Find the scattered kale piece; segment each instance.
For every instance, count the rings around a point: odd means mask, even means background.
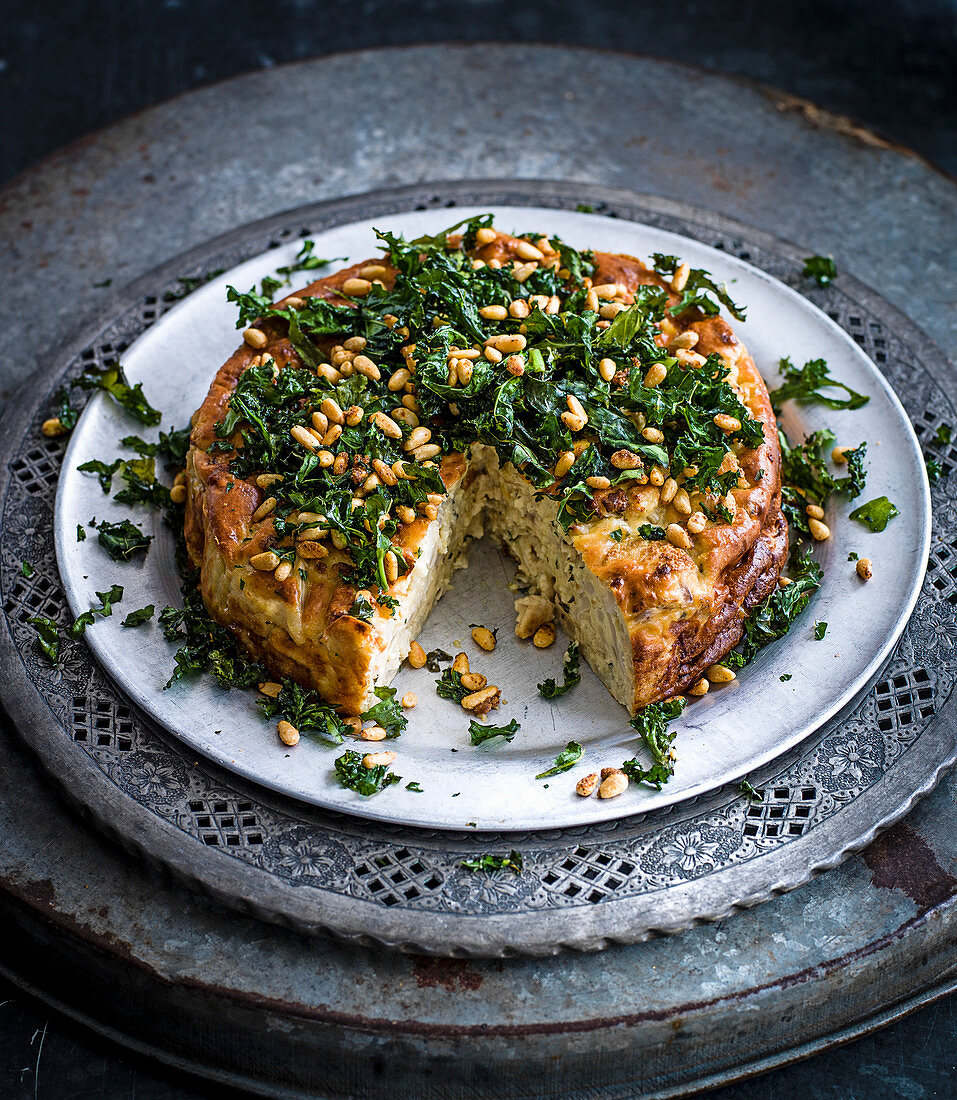
[[[819,287],[826,288],[838,275],[834,257],[814,255],[804,259],[804,267],[802,273],[805,277],[814,279]]]
[[[73,385],[84,390],[101,390],[108,394],[116,403],[145,425],[154,426],[160,422],[161,414],[149,404],[142,391],[142,383],[130,386],[122,366],[115,362],[100,368],[93,366],[89,367],[74,381]]]
[[[595,209],[593,205],[584,203],[580,203],[576,205],[576,211],[584,213],[594,213]]]
[[[405,789],[411,791],[415,793],[424,793],[424,788],[416,781],[412,781],[406,784]]]
[[[243,653],[231,633],[211,618],[204,605],[198,587],[198,573],[194,571],[186,573],[182,587],[183,608],[167,607],[160,612],[159,621],[167,640],[180,644],[175,656],[175,668],[166,688],[182,679],[209,672],[223,688],[249,688],[269,678],[267,670]]]
[[[397,690],[391,687],[374,688],[374,693],[380,701],[359,715],[363,720],[372,721],[385,730],[389,738],[398,737],[407,726],[408,721],[396,696]]]
[[[641,537],[649,541],[663,541],[666,537],[666,533],[664,529],[656,525],[644,524],[638,526],[638,532]]]
[[[745,622],[743,638],[739,646],[726,656],[723,663],[733,668],[742,668],[750,662],[760,649],[788,633],[794,620],[804,611],[811,597],[820,585],[823,575],[820,565],[809,555],[793,562],[789,568],[789,573],[792,583],[776,589],[754,609]]]
[[[814,625],[814,636],[815,640],[822,640],[825,636],[828,627],[828,623],[824,621],[817,621]]]
[[[717,315],[722,304],[734,318],[740,321],[745,321],[745,307],[735,304],[730,297],[725,286],[716,284],[708,273],[700,269],[691,269],[679,303],[670,311],[676,315],[693,306],[699,308],[708,316]],[[680,265],[680,261],[678,257],[655,253],[653,257],[655,271],[662,276],[672,276]]]
[[[20,572],[23,577],[30,578],[34,576],[36,571],[32,564],[25,559],[21,564]]]
[[[557,757],[553,766],[535,777],[537,780],[557,775],[567,771],[575,765],[584,753],[581,744],[574,741],[569,741],[566,746]]]
[[[77,528],[76,542],[81,542],[86,541],[87,536],[86,531],[82,525],[78,523]]]
[[[952,439],[952,426],[946,423],[942,423],[939,427],[934,437],[934,442],[940,445],[945,445],[951,443]]]
[[[294,681],[284,680],[278,697],[262,697],[257,702],[265,717],[276,719],[286,719],[302,733],[309,731],[334,744],[341,744],[345,735],[354,733],[353,727],[345,723],[333,708],[329,707],[318,693],[304,688]]]
[[[349,609],[349,615],[365,622],[370,622],[374,616],[375,612],[375,608],[369,599],[364,596],[357,596],[353,602]]]
[[[811,434],[802,443],[791,447],[783,432],[779,431],[782,477],[782,509],[792,528],[798,532],[807,534],[809,530],[805,508],[809,502],[824,507],[833,492],[843,492],[852,500],[860,495],[867,481],[863,463],[866,452],[866,442],[854,449],[845,451],[848,467],[848,476],[835,479],[827,469],[828,456],[835,440],[834,434],[825,428]]]
[[[616,528],[609,533],[610,538],[617,543],[620,543],[622,541],[624,534],[624,530],[621,528]]]
[[[632,782],[649,784],[659,790],[667,783],[674,771],[674,761],[673,744],[676,734],[668,728],[668,724],[682,713],[685,705],[684,699],[679,697],[647,705],[639,711],[629,723],[640,735],[652,758],[652,766],[646,769],[636,757],[622,763],[622,770]]]
[[[863,504],[851,512],[849,518],[865,525],[873,532],[878,533],[884,530],[890,520],[899,515],[899,509],[885,496],[881,496]]]
[[[781,386],[769,393],[775,412],[779,412],[784,401],[793,399],[805,404],[812,403],[822,404],[832,409],[857,409],[868,403],[871,397],[857,392],[829,375],[827,361],[821,358],[808,361],[800,368],[794,367],[789,358],[781,358],[780,371],[784,380]],[[822,392],[826,389],[843,390],[847,396],[839,397]]]
[[[477,871],[492,872],[508,870],[517,875],[522,873],[523,867],[523,858],[520,852],[513,850],[507,855],[499,856],[487,853],[461,861],[462,868],[473,872]]]
[[[857,552],[852,551],[848,554],[847,561],[849,562],[853,561],[855,562],[859,560],[859,556]]]
[[[163,510],[170,502],[169,490],[155,478],[155,459],[151,457],[142,457],[121,464],[121,477],[126,486],[113,496],[117,502],[130,505],[143,504],[158,510]]]
[[[106,288],[112,285],[113,280],[111,276],[101,281],[92,284],[93,288]]]
[[[104,521],[97,525],[98,541],[114,561],[130,561],[134,556],[148,552],[153,536],[145,534],[128,519],[115,523]]]
[[[429,671],[434,673],[440,671],[441,662],[449,662],[453,660],[451,655],[440,649],[436,649],[427,654],[425,667]]]
[[[571,641],[563,657],[563,683],[559,686],[552,677],[537,685],[539,692],[543,698],[552,699],[562,696],[581,680],[581,675],[579,669],[579,644]]]
[[[157,453],[159,457],[163,458],[167,470],[178,470],[184,467],[189,446],[191,429],[189,425],[181,429],[172,429],[168,432],[160,432]]]
[[[788,673],[780,675],[779,679],[782,682],[786,682],[792,679],[792,674]]]
[[[79,417],[79,411],[72,406],[69,385],[63,384],[58,391],[58,409],[56,415],[60,422],[62,428],[65,432],[69,432],[75,427]]]
[[[401,781],[401,777],[390,771],[390,765],[377,765],[368,769],[362,765],[363,754],[353,750],[349,750],[335,760],[335,773],[343,786],[365,797],[370,796],[388,787]]]
[[[510,743],[520,728],[520,724],[514,717],[504,726],[486,726],[475,720],[471,720],[469,729],[471,744],[474,746],[479,745],[488,740],[501,736]]]
[[[138,627],[145,624],[153,618],[155,611],[155,606],[151,604],[140,609],[132,611],[125,617],[121,624],[124,627],[131,628]]]
[[[925,462],[929,483],[933,485],[937,484],[942,473],[942,465],[939,460],[925,456]]]
[[[33,616],[26,621],[35,628],[37,635],[36,641],[39,650],[51,665],[56,665],[58,660],[60,640],[58,627],[55,621],[45,616]]]
[[[460,703],[470,692],[461,682],[461,674],[449,666],[436,682],[436,692],[440,697]]]
[[[739,786],[740,793],[745,796],[751,801],[762,801],[763,797],[763,792],[755,789],[753,785],[746,780],[742,780]]]
[[[112,487],[112,481],[113,477],[123,464],[122,459],[116,459],[113,463],[108,464],[101,460],[91,460],[81,464],[76,468],[81,472],[87,472],[96,474],[104,494],[109,493]]]
[[[101,606],[92,608],[80,614],[73,622],[70,628],[70,634],[73,639],[82,635],[88,626],[92,625],[97,618],[112,617],[113,605],[121,601],[123,597],[124,590],[122,586],[114,584],[108,592],[95,592]]]

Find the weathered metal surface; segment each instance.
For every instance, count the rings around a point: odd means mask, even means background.
[[[17,913],[16,963],[66,1000],[169,1057],[203,1062],[208,1073],[275,1083],[297,1066],[312,1095],[362,1095],[377,1078],[398,1094],[474,1093],[493,1080],[505,1091],[608,1096],[665,1093],[725,1080],[811,1051],[898,1012],[910,999],[954,982],[955,781],[949,779],[875,849],[795,891],[721,923],[642,945],[552,961],[432,962],[309,941],[231,913],[148,875],[62,810],[14,747],[3,744],[1,866],[5,914]],[[348,88],[382,56],[355,55],[255,75],[145,113],[53,159],[2,194],[0,229],[7,267],[18,271],[18,292],[0,304],[9,356],[18,378],[109,291],[91,285],[112,275],[118,284],[185,248],[250,218],[343,192],[426,178],[487,175],[575,178],[658,192],[717,208],[836,258],[924,323],[942,345],[953,346],[954,320],[942,306],[955,298],[945,250],[957,203],[952,185],[917,162],[784,116],[756,89],[661,62],[547,49],[470,47],[399,50],[387,56],[390,78],[368,104],[345,103]],[[605,98],[606,111],[595,111],[588,90],[600,77],[628,93]],[[399,1055],[414,1059],[420,1073],[413,1082]],[[174,1027],[178,1013],[195,1018],[196,1027]],[[34,954],[29,945],[39,939],[52,947]],[[275,1012],[243,1014],[250,1003]],[[323,109],[289,110],[307,101]]]
[[[67,649],[57,669],[37,656],[29,617],[37,613],[69,620],[48,520],[64,442],[43,440],[38,431],[64,375],[108,358],[153,322],[173,284],[172,270],[219,270],[306,225],[312,231],[422,205],[519,205],[533,194],[540,205],[568,208],[583,200],[617,218],[661,225],[735,252],[794,285],[801,285],[801,258],[788,247],[712,215],[603,189],[543,183],[466,183],[391,191],[303,209],[224,236],[133,286],[80,340],[75,352],[54,359],[42,381],[12,405],[4,419],[0,582],[10,642],[0,636],[9,679],[0,692],[22,735],[77,804],[152,860],[247,912],[312,931],[433,954],[553,953],[565,947],[591,949],[679,930],[794,887],[819,870],[834,866],[907,810],[955,758],[955,724],[945,710],[957,673],[952,641],[957,631],[951,544],[957,480],[945,475],[935,489],[936,517],[928,572],[917,609],[886,670],[852,703],[797,749],[751,776],[762,797],[752,803],[731,782],[720,790],[629,819],[559,830],[501,834],[413,829],[357,820],[273,796],[194,757],[195,750],[156,730],[105,677],[84,645]],[[951,471],[952,447],[932,442],[941,423],[957,420],[951,397],[936,379],[943,358],[897,314],[846,276],[816,298],[881,365],[907,405],[925,444]],[[515,846],[525,854],[524,875],[473,876],[459,867],[464,855]],[[34,575],[22,577],[20,561],[30,560]]]

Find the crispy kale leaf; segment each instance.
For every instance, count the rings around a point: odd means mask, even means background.
[[[37,635],[36,641],[39,650],[51,665],[56,665],[58,660],[60,640],[58,627],[55,621],[45,616],[33,616],[26,621],[35,628]]]
[[[881,496],[863,504],[850,513],[850,519],[858,521],[865,525],[873,532],[883,532],[890,520],[899,515],[899,509],[885,496]]]
[[[148,622],[153,618],[155,611],[155,605],[151,604],[140,609],[132,611],[125,617],[121,624],[123,627],[132,628],[141,626]]]
[[[517,875],[523,871],[523,858],[520,852],[513,850],[507,855],[499,856],[487,853],[479,856],[466,859],[461,862],[461,867],[469,871],[474,871],[494,872],[507,869]]]
[[[826,288],[838,274],[834,258],[815,255],[804,258],[804,267],[802,273],[805,277],[814,279],[819,287]]]
[[[436,681],[436,691],[439,696],[460,703],[470,692],[461,682],[461,673],[449,666]]]
[[[400,703],[396,698],[397,690],[391,687],[374,688],[374,693],[380,701],[359,715],[363,720],[372,721],[385,730],[389,738],[397,738],[407,726],[408,721],[402,710]]]
[[[708,316],[717,315],[722,304],[734,318],[740,321],[745,321],[745,307],[735,304],[730,297],[725,286],[716,284],[708,272],[701,269],[691,269],[679,303],[670,311],[676,315],[693,306],[700,309]],[[655,253],[653,257],[655,271],[662,276],[672,276],[680,265],[680,261],[678,257]]]
[[[559,686],[552,677],[537,685],[539,692],[543,698],[552,699],[562,696],[581,680],[579,668],[579,644],[571,641],[563,657],[563,683]]]
[[[516,719],[512,719],[504,726],[486,726],[473,719],[470,723],[469,729],[471,745],[479,745],[488,740],[501,736],[510,743],[520,728],[520,724]]]
[[[80,614],[74,621],[70,629],[71,637],[76,638],[83,634],[88,626],[92,625],[96,618],[112,617],[113,605],[121,601],[123,596],[124,590],[122,586],[114,584],[108,592],[95,592],[101,606],[92,608]]]
[[[151,406],[144,396],[141,383],[130,386],[122,366],[115,362],[100,368],[93,366],[89,367],[74,381],[73,385],[84,390],[101,390],[106,393],[120,406],[146,426],[156,426],[161,420],[161,413]]]
[[[670,778],[674,771],[674,756],[672,748],[676,733],[668,729],[668,723],[679,716],[683,711],[685,703],[681,697],[650,704],[638,711],[630,724],[640,735],[652,758],[652,766],[646,769],[636,757],[622,763],[622,769],[632,782],[649,784],[659,790]]]
[[[134,556],[148,552],[153,536],[145,534],[128,519],[115,523],[104,521],[97,525],[98,541],[114,561],[130,561]]]
[[[534,778],[542,779],[557,775],[569,770],[576,764],[583,754],[582,745],[574,741],[569,741],[566,746],[557,757],[553,766],[539,774]]]
[[[342,744],[344,735],[354,733],[353,727],[344,723],[334,709],[328,706],[317,692],[305,689],[295,681],[287,680],[282,682],[282,689],[276,698],[264,697],[256,701],[266,717],[273,719],[283,718],[302,732],[310,731],[333,744]]]
[[[843,383],[830,376],[827,363],[823,358],[808,361],[800,368],[794,367],[789,358],[782,358],[780,362],[780,371],[783,378],[782,385],[769,393],[775,412],[779,412],[784,401],[791,399],[804,403],[818,403],[833,409],[857,409],[869,402],[870,396],[858,393]],[[842,398],[822,391],[829,390],[843,390],[847,396]]]
[[[362,765],[363,754],[353,750],[349,750],[335,760],[335,774],[343,786],[365,797],[375,794],[389,786],[400,782],[401,778],[390,770],[391,765],[377,765],[373,767],[366,767]]]

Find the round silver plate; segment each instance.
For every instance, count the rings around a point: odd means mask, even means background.
[[[511,567],[491,546],[476,549],[419,636],[426,649],[467,650],[474,668],[503,688],[503,704],[491,722],[519,718],[522,730],[510,744],[500,739],[471,747],[466,712],[434,692],[435,672],[402,668],[393,685],[418,695],[393,768],[404,781],[368,799],[342,787],[331,765],[339,751],[306,736],[294,751],[284,747],[247,692],[225,693],[209,678],[162,690],[174,667],[172,647],[156,622],[133,633],[114,615],[89,627],[86,638],[101,664],[140,708],[198,752],[247,778],[316,805],[410,826],[520,830],[601,822],[673,804],[741,778],[796,745],[852,698],[884,660],[908,620],[924,574],[930,526],[929,494],[921,452],[909,420],[891,388],[861,348],[815,305],[745,261],[656,227],[603,216],[530,207],[496,207],[491,210],[501,229],[556,234],[573,245],[648,257],[655,252],[679,255],[728,284],[749,315],[737,328],[770,386],[776,383],[779,359],[826,358],[834,376],[872,398],[860,411],[789,407],[782,422],[793,440],[817,428],[832,427],[842,444],[869,441],[866,499],[887,494],[902,512],[879,536],[846,517],[852,506],[834,501],[827,517],[833,536],[816,549],[826,572],[821,590],[787,639],[767,649],[738,678],[691,705],[676,724],[679,758],[675,776],[661,792],[634,787],[617,800],[581,799],[574,790],[577,777],[641,753],[626,713],[589,670],[574,690],[554,703],[541,699],[535,684],[561,674],[562,637],[547,653],[515,639]],[[56,536],[60,572],[74,615],[97,603],[95,594],[116,582],[125,585],[123,609],[180,604],[172,534],[155,512],[139,516],[156,538],[148,556],[130,567],[114,564],[94,539],[77,542],[77,529],[93,517],[120,519],[131,511],[104,494],[95,475],[78,472],[79,463],[126,454],[117,443],[138,425],[102,395],[89,403],[67,449],[57,497]],[[235,307],[226,301],[226,286],[247,289],[292,260],[302,241],[293,240],[220,275],[175,307],[122,354],[127,375],[164,411],[164,426],[185,424],[204,398],[212,377],[237,344]],[[411,212],[340,226],[315,235],[317,254],[353,263],[376,254],[375,224],[413,239],[489,207]],[[536,781],[570,739],[585,745],[581,765],[564,775]],[[471,643],[469,625],[478,622],[498,630],[499,646],[488,655]],[[875,577],[865,586],[847,557],[853,552],[875,559]],[[824,640],[814,638],[814,620],[828,623]]]
[[[909,808],[954,760],[954,730],[934,718],[953,687],[955,612],[951,446],[935,440],[940,424],[956,420],[949,395],[925,368],[940,354],[903,317],[849,278],[821,292],[800,279],[801,251],[717,217],[665,202],[586,186],[482,182],[378,194],[311,207],[231,234],[154,273],[117,298],[114,308],[58,353],[40,384],[13,406],[5,422],[2,545],[4,700],[24,734],[65,789],[122,840],[224,900],[305,930],[324,930],[417,950],[445,953],[552,952],[566,946],[588,948],[677,929],[794,886],[848,854]],[[417,201],[432,207],[519,206],[533,200],[556,225],[557,211],[586,201],[625,221],[682,234],[748,260],[757,268],[809,294],[877,363],[901,395],[925,448],[944,464],[935,504],[928,571],[916,607],[886,670],[813,735],[748,776],[762,794],[754,802],[739,795],[736,782],[618,821],[550,830],[540,817],[525,834],[439,831],[360,819],[283,798],[218,767],[163,731],[105,676],[85,645],[70,645],[56,670],[38,658],[28,617],[46,613],[68,623],[70,614],[53,553],[52,504],[64,452],[62,442],[43,440],[37,429],[63,376],[120,352],[156,320],[183,277],[231,267],[275,243],[369,219],[392,224]],[[852,548],[874,557],[879,578],[893,527],[907,528],[915,558],[922,549],[921,494],[899,483],[884,430],[874,442],[869,494],[886,491],[906,513],[880,537],[861,530]],[[889,392],[840,343],[763,347],[748,328],[743,336],[760,356],[825,354],[848,383],[895,407]],[[458,866],[464,855],[520,847],[528,868],[523,875],[469,875]],[[817,668],[805,695],[813,695],[837,649],[832,632],[839,624],[824,591],[812,616],[831,623],[825,641],[809,643]],[[744,268],[734,289],[758,318],[759,287],[776,285],[762,276],[746,289]],[[911,584],[919,565],[888,572],[885,603]],[[867,604],[843,613],[863,636],[880,608]],[[126,584],[133,608],[137,568],[116,567],[116,572],[89,575]],[[898,451],[912,485],[921,484],[908,435]],[[843,560],[828,561],[830,577],[858,583]],[[691,759],[689,727],[680,732],[683,766]],[[753,677],[770,683],[774,672],[756,662]],[[719,692],[707,711],[708,722],[723,706]],[[152,686],[165,675],[166,664],[150,669]],[[136,663],[153,664],[144,642]],[[28,578],[20,570],[24,558],[35,568]],[[835,521],[836,538],[851,524]],[[456,217],[444,209],[433,224]],[[731,265],[710,263],[722,275]],[[698,256],[686,240],[681,251]]]

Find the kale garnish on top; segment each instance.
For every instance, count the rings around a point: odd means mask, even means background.
[[[729,444],[758,447],[764,432],[726,380],[726,368],[717,354],[698,367],[683,363],[657,342],[658,324],[668,311],[669,292],[655,284],[636,288],[633,303],[610,320],[589,307],[582,278],[594,273],[594,258],[552,238],[559,260],[524,272],[510,265],[472,264],[476,233],[491,226],[491,216],[467,219],[437,235],[406,241],[384,230],[376,233],[396,277],[391,288],[375,282],[348,305],[321,297],[306,298],[298,308],[274,306],[267,296],[229,288],[228,297],[239,306],[238,327],[256,321],[286,335],[306,370],[278,370],[272,361],[248,367],[238,381],[210,452],[230,455],[230,469],[240,478],[265,472],[283,475],[274,486],[277,553],[301,528],[289,517],[300,511],[321,513],[336,545],[347,547],[354,567],[342,577],[388,608],[385,558],[399,529],[396,508],[422,506],[429,496],[446,492],[434,456],[418,459],[403,450],[415,420],[395,415],[401,437],[391,438],[375,425],[377,412],[392,417],[403,393],[387,388],[395,371],[414,365],[416,415],[442,453],[467,452],[474,441],[494,447],[502,463],[510,462],[541,491],[554,492],[566,528],[594,514],[594,491],[587,478],[604,477],[614,486],[636,479],[647,482],[651,466],[688,468],[686,489],[725,494],[737,484],[738,470],[725,468]],[[343,409],[363,409],[359,423],[345,423],[333,449],[350,460],[346,470],[326,464],[289,435],[330,397]],[[673,313],[693,308],[713,316],[723,303],[736,317],[744,314],[706,272],[692,269]],[[323,369],[337,340],[364,338],[362,353],[378,367],[379,379],[354,371],[347,378]],[[450,377],[449,358],[498,336],[514,336],[523,344],[520,357],[477,355],[466,380]],[[409,477],[357,494],[357,470],[367,477],[374,459],[391,466],[402,459]],[[575,398],[587,413],[587,429],[576,438],[562,420]],[[557,483],[552,472],[560,456],[585,439],[590,444]],[[486,319],[487,306],[507,307],[518,298],[528,304],[527,316]],[[641,461],[637,469],[618,469],[610,459],[619,450],[631,451]],[[741,428],[728,434],[713,422],[720,412],[739,420]],[[642,381],[653,364],[660,364],[666,375],[657,387]],[[602,359],[614,360],[618,382],[605,380],[598,368]],[[678,265],[673,257],[655,256],[656,270],[666,276]],[[660,429],[664,442],[649,442],[641,433],[645,427]],[[542,307],[557,295],[558,313]],[[410,566],[396,554],[400,576]]]

